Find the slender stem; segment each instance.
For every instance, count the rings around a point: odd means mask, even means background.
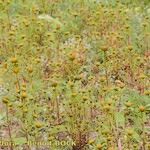
[[[106,52],[104,52],[104,57],[105,61],[104,59],[105,63],[104,61],[105,69],[105,74],[107,83],[107,87],[109,85],[108,80],[108,74],[106,62],[107,56],[106,57]]]
[[[44,0],[42,0],[42,5],[44,12],[45,14],[46,12]]]
[[[142,132],[143,130],[142,134],[143,138],[142,136],[143,144],[143,150],[146,150],[145,143],[145,128],[144,117],[144,113],[142,113]]]
[[[29,143],[28,132],[26,128],[25,131],[25,135],[27,142],[28,143]],[[30,146],[27,144],[27,146],[28,150],[31,150]]]
[[[9,10],[7,8],[7,13],[6,11],[7,15],[9,24],[9,28],[11,28],[11,23],[10,19]]]
[[[56,99],[57,111],[57,121],[59,125],[60,112],[59,111],[59,101],[57,97]]]
[[[11,130],[9,118],[8,106],[6,104],[6,114],[7,120],[8,132],[11,144],[10,149],[13,150],[13,143],[12,139]]]
[[[59,104],[59,98],[58,100],[56,92],[55,90],[55,95],[56,103],[57,115],[57,123],[59,124],[60,115]]]

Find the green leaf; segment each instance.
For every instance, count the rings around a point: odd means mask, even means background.
[[[124,126],[125,122],[125,118],[123,113],[122,112],[118,112],[115,114],[116,124],[119,126]]]
[[[39,15],[38,18],[41,19],[45,20],[51,23],[62,26],[62,24],[57,18],[53,18],[53,17],[47,14],[41,14],[43,15]]]
[[[3,114],[1,114],[0,117],[0,121],[3,120],[3,119],[5,115]]]
[[[139,142],[140,138],[140,136],[135,132],[133,136],[134,140]]]
[[[16,145],[22,145],[26,143],[26,141],[27,143],[26,138],[22,137],[18,138],[14,138],[13,140]]]

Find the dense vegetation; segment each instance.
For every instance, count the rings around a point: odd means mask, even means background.
[[[93,0],[0,0],[0,139],[0,149],[11,150],[89,150],[150,150],[150,44],[150,4],[149,0],[107,0],[109,1]],[[36,143],[32,144],[29,142],[46,142],[40,145]],[[8,140],[11,144],[6,143]]]

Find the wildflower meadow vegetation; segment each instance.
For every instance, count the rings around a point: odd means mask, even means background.
[[[150,0],[0,0],[0,150],[150,150]]]

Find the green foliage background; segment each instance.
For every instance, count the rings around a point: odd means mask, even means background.
[[[149,143],[150,139],[150,79],[150,44],[150,4],[149,0],[90,0],[0,0],[0,137],[2,141],[12,141],[17,143],[17,146],[8,146],[12,150],[31,149],[74,150],[82,150],[86,149],[91,150],[140,150],[138,149],[148,150],[150,147]],[[30,146],[25,143],[32,141],[63,141],[61,140],[73,141],[77,144],[62,147],[54,144],[50,146]],[[0,144],[0,148],[5,147]]]

